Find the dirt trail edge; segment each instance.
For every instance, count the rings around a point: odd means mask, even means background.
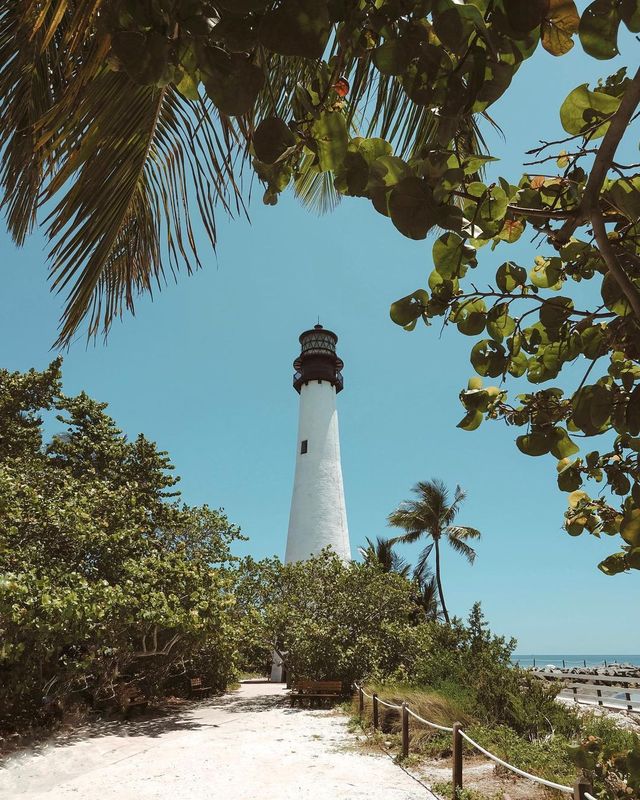
[[[69,738],[56,740],[7,759],[0,771],[0,797],[24,800],[180,800],[272,800],[356,800],[360,798],[392,800],[430,799],[433,795],[384,756],[363,755],[350,747],[355,741],[347,729],[347,718],[330,711],[288,708],[281,684],[245,683],[237,691],[165,717],[94,725]]]

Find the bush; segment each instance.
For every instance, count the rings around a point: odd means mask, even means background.
[[[283,654],[292,678],[340,679],[347,688],[355,680],[365,677],[381,680],[403,672],[406,646],[410,637],[415,606],[413,585],[399,575],[383,573],[375,567],[354,562],[345,565],[333,552],[327,551],[305,562],[283,565],[276,558],[259,562],[247,558],[238,571],[236,587],[238,627],[241,631],[241,665],[248,671],[258,670],[275,647]]]
[[[0,721],[5,727],[48,722],[72,705],[118,705],[132,683],[151,695],[188,689],[188,673],[204,675],[210,685],[222,689],[235,672],[235,644],[231,629],[230,543],[240,534],[218,510],[179,506],[168,457],[142,436],[129,443],[100,404],[83,395],[69,399],[60,392],[60,363],[54,363],[45,373],[0,373],[0,660]],[[42,414],[54,409],[67,430],[44,443],[42,436]]]

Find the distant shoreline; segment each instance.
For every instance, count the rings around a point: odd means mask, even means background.
[[[621,665],[630,665],[640,667],[640,654],[618,654],[614,653],[604,654],[576,654],[548,653],[523,654],[517,653],[511,656],[512,663],[517,664],[522,667],[541,667],[553,665],[558,668],[587,667],[607,667],[614,664]]]

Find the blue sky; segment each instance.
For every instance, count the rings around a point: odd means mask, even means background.
[[[320,320],[339,334],[339,352],[345,363],[345,389],[339,396],[343,472],[353,551],[367,536],[388,535],[386,516],[418,480],[439,477],[452,487],[458,482],[469,492],[459,520],[483,532],[475,566],[470,567],[454,553],[444,553],[444,585],[451,611],[464,616],[479,598],[495,632],[518,637],[518,652],[640,653],[640,634],[630,631],[628,611],[640,602],[639,574],[607,578],[596,569],[596,562],[613,550],[614,541],[569,537],[560,529],[567,498],[556,487],[554,458],[525,458],[514,448],[514,433],[497,424],[484,424],[473,434],[455,428],[463,413],[457,394],[473,373],[467,357],[474,340],[435,326],[406,333],[388,320],[388,303],[424,285],[431,268],[431,241],[415,242],[405,239],[363,199],[346,200],[334,213],[320,218],[302,209],[290,195],[274,207],[263,207],[257,190],[251,208],[252,222],[221,220],[218,255],[209,252],[202,238],[204,270],[169,285],[152,300],[140,299],[135,316],[115,324],[107,344],[76,342],[64,357],[64,389],[69,394],[82,390],[109,403],[110,413],[131,437],[142,431],[172,454],[186,502],[222,507],[250,539],[236,550],[259,557],[284,552],[294,465],[298,397],[290,382],[299,333]],[[496,172],[518,182],[524,153],[541,139],[561,138],[558,105],[574,86],[615,71],[618,61],[600,63],[586,58],[578,48],[559,60],[541,51],[520,71],[505,99],[492,106],[492,115],[505,131],[506,141],[485,126],[492,153],[504,159]],[[10,369],[43,368],[50,360],[62,301],[47,289],[44,238],[36,232],[21,251],[15,248],[3,228],[0,234],[3,279],[0,300],[0,365]],[[507,257],[529,268],[536,252],[527,235],[517,245],[482,254],[486,277]],[[634,142],[625,144],[624,157],[636,160]],[[623,54],[632,55],[635,44],[628,36]]]

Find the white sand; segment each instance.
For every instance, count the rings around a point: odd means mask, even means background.
[[[359,799],[410,800],[432,797],[427,790],[384,756],[363,755],[351,748],[355,738],[348,732],[346,717],[324,710],[290,709],[284,698],[283,685],[246,683],[236,692],[162,718],[95,724],[69,740],[60,739],[8,759],[0,773],[0,798],[28,800],[181,800],[283,800],[355,800]]]

